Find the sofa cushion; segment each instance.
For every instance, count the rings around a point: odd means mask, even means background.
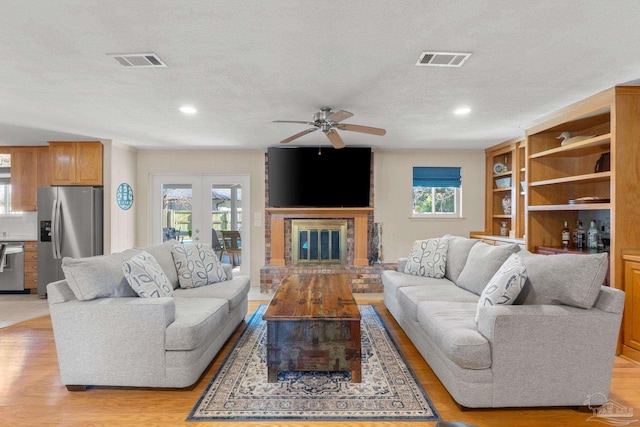
[[[191,350],[200,346],[209,344],[212,340],[210,337],[217,335],[221,324],[228,312],[228,305],[226,300],[214,298],[174,298],[175,306],[175,320],[166,328],[165,350]]]
[[[428,239],[424,240],[416,240],[414,243],[404,270],[405,273],[417,276],[421,276],[437,278],[443,278],[445,274],[448,241],[444,239]]]
[[[441,279],[427,278],[431,283],[437,282],[442,284],[435,285],[404,287],[399,288],[396,294],[399,306],[406,318],[411,320],[416,321],[417,317],[416,310],[419,303],[425,301],[465,302],[477,304],[478,296],[459,287],[446,279]]]
[[[178,275],[178,280],[181,288],[191,288],[203,286],[223,281],[227,278],[222,264],[209,245],[198,244],[174,244],[172,247],[172,252]]]
[[[477,242],[471,249],[465,265],[456,282],[455,283],[462,288],[474,293],[480,295],[489,281],[511,254],[519,251],[519,246],[516,244],[493,246],[482,242]]]
[[[154,257],[162,269],[174,289],[178,286],[178,278],[175,264],[172,253],[172,247],[178,243],[174,238],[161,244],[149,246],[143,249]]]
[[[477,239],[474,239],[458,236],[446,235],[442,238],[448,240],[447,257],[445,273],[445,277],[454,282],[456,282],[466,263],[470,251],[473,246],[481,240]]]
[[[413,286],[422,286],[426,285],[431,286],[436,286],[448,284],[450,286],[454,284],[446,279],[438,279],[409,275],[399,271],[391,270],[384,270],[381,275],[381,279],[385,292],[395,296],[399,288]]]
[[[589,308],[593,306],[599,293],[608,269],[609,262],[607,253],[589,254],[585,255],[577,254],[570,254],[546,255],[534,254],[528,251],[521,251],[519,254],[527,269],[528,278],[520,295],[516,300],[516,304],[563,304],[583,308]]]
[[[424,332],[447,357],[457,365],[465,369],[486,369],[491,367],[491,349],[488,340],[478,331],[475,320],[476,304],[472,303],[449,302],[443,301],[426,301],[418,304],[417,311],[417,319]]]
[[[154,257],[146,251],[141,251],[122,264],[123,272],[127,281],[132,288],[140,297],[150,298],[168,297],[172,296],[173,288],[162,269]]]
[[[240,305],[247,295],[250,289],[250,278],[247,276],[238,276],[228,280],[201,287],[184,289],[180,287],[174,290],[173,297],[188,298],[218,298],[227,300],[229,304],[229,311],[233,310]]]
[[[82,258],[74,258],[64,257],[62,261],[62,269],[66,279],[76,298],[83,301],[104,297],[136,297],[137,295],[125,278],[122,268],[122,264],[140,251],[136,249],[127,249],[127,250],[109,255],[105,255]]]
[[[514,253],[507,259],[494,275],[482,292],[477,307],[475,319],[477,323],[480,308],[485,306],[504,305],[510,305],[514,303],[521,291],[527,278],[526,269],[520,257]]]

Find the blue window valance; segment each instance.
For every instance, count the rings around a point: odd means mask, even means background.
[[[461,185],[461,167],[413,167],[413,187],[452,187],[459,188]]]

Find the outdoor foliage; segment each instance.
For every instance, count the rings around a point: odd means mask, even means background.
[[[413,187],[413,213],[422,214],[455,213],[455,188],[441,187]]]

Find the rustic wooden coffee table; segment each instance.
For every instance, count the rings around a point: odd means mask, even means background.
[[[295,371],[351,371],[351,382],[361,382],[361,339],[360,324],[361,316],[345,275],[333,274],[310,274],[308,275],[291,275],[282,281],[263,316],[267,324],[267,354],[268,382],[277,382],[277,373],[282,370]]]

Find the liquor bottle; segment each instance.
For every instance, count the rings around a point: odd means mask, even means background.
[[[585,233],[583,228],[582,221],[578,221],[577,239],[577,243],[576,248],[580,249],[584,248],[585,244]]]
[[[578,241],[579,225],[579,221],[576,221],[575,227],[573,231],[573,247],[578,248]]]
[[[567,221],[564,221],[564,226],[562,230],[562,244],[563,248],[567,248],[569,245],[571,233],[570,232]]]
[[[588,247],[590,249],[597,249],[598,235],[598,231],[596,225],[596,221],[592,220],[589,227],[587,235]]]

